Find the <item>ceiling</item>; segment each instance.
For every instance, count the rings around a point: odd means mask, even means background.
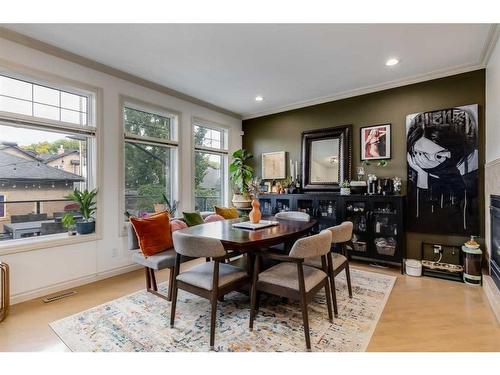
[[[15,24],[8,24],[7,28],[82,56],[194,97],[248,118],[400,85],[474,69],[481,68],[497,29],[489,24]],[[385,61],[392,57],[399,58],[400,64],[390,67],[385,66]],[[261,94],[265,100],[259,103],[253,99]]]

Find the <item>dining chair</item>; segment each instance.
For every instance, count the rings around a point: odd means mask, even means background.
[[[335,277],[343,270],[345,270],[346,278],[348,289],[349,298],[352,298],[352,289],[347,249],[347,244],[352,240],[353,227],[353,223],[349,221],[345,221],[338,225],[327,229],[332,233],[332,244],[336,244],[340,246],[341,254],[333,252],[331,252],[327,255],[328,265],[328,273],[330,281],[335,318],[338,316],[338,309],[336,296]],[[306,259],[306,264],[322,270],[322,262],[320,257]]]
[[[174,324],[178,290],[181,289],[196,295],[210,300],[211,304],[210,339],[210,349],[214,350],[215,334],[215,328],[217,305],[217,300],[230,292],[239,289],[249,282],[249,277],[246,271],[238,267],[223,262],[226,258],[234,255],[225,250],[220,240],[209,238],[195,236],[177,231],[173,233],[173,237],[174,247],[177,253],[174,270],[175,270],[170,324],[173,329]],[[193,258],[211,258],[211,261],[202,263],[180,273],[181,256],[185,256]]]
[[[281,220],[297,221],[308,222],[310,221],[310,215],[306,213],[298,211],[283,211],[275,214],[275,217],[278,221]],[[281,253],[288,253],[292,246],[294,242],[287,241],[287,242],[272,246],[272,249]]]
[[[262,251],[256,255],[252,284],[250,318],[249,327],[252,331],[257,311],[259,292],[262,292],[300,301],[307,350],[311,350],[308,313],[308,305],[319,290],[325,288],[329,321],[333,321],[331,294],[329,286],[326,254],[330,252],[332,234],[330,230],[323,230],[318,234],[298,239],[294,244],[289,255],[278,254],[270,251]],[[260,258],[266,258],[281,261],[276,265],[260,273],[259,273]],[[320,257],[322,264],[322,270],[304,264],[304,260],[313,257]]]

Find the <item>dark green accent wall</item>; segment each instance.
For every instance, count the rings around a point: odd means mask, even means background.
[[[392,157],[387,167],[382,168],[372,165],[365,168],[368,173],[374,173],[378,176],[385,177],[400,176],[403,180],[403,188],[405,189],[407,172],[406,155],[405,119],[408,114],[470,104],[479,104],[480,157],[481,227],[481,237],[484,237],[484,176],[485,144],[484,139],[485,69],[382,91],[316,105],[243,121],[243,147],[255,154],[254,163],[257,177],[261,175],[261,156],[262,152],[287,151],[292,160],[300,160],[301,146],[301,135],[302,131],[348,124],[353,124],[353,165],[352,176],[355,177],[355,168],[361,165],[360,154],[360,127],[385,123],[392,123]],[[464,242],[465,238],[454,236],[407,233],[407,247],[408,257],[418,257],[421,241],[457,244]]]

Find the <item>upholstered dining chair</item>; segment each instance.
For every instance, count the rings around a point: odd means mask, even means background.
[[[353,227],[353,223],[349,221],[345,221],[338,225],[327,229],[332,233],[332,244],[336,244],[340,246],[341,254],[333,252],[330,252],[327,257],[328,261],[328,271],[331,287],[333,304],[335,317],[338,317],[338,310],[335,285],[335,277],[343,270],[345,270],[346,278],[348,289],[349,298],[352,298],[352,289],[347,251],[347,244],[352,240]],[[322,269],[321,257],[306,259],[306,264],[317,268]]]
[[[251,307],[249,327],[252,331],[257,311],[259,292],[262,292],[300,301],[302,313],[306,345],[307,350],[311,350],[308,313],[307,309],[309,303],[321,288],[325,288],[329,321],[333,321],[331,294],[329,287],[326,255],[330,252],[332,234],[329,230],[323,230],[318,234],[298,239],[294,244],[288,256],[271,252],[263,251],[256,255],[252,284],[251,301]],[[261,257],[277,260],[282,262],[260,273],[259,266]],[[313,257],[320,257],[322,264],[322,270],[304,264],[304,260]]]
[[[275,218],[279,221],[280,220],[298,221],[309,222],[310,220],[310,215],[306,213],[298,211],[283,211],[275,214]],[[272,249],[281,253],[288,253],[292,246],[294,242],[285,242],[271,247]]]
[[[174,248],[168,249],[162,252],[147,257],[141,252],[138,239],[132,225],[128,223],[127,227],[128,239],[128,249],[134,252],[132,256],[132,261],[140,265],[144,266],[146,279],[146,290],[151,293],[170,302],[172,297],[174,270],[176,255]],[[168,291],[166,296],[157,291],[158,290],[155,272],[164,269],[169,269],[169,276]],[[191,259],[183,257],[182,262],[187,261]]]
[[[222,244],[219,240],[210,238],[199,237],[179,232],[174,232],[173,237],[174,247],[177,253],[175,265],[175,272],[170,324],[173,329],[175,317],[178,289],[184,290],[188,292],[210,300],[211,306],[210,337],[210,348],[214,350],[215,334],[215,327],[217,307],[217,301],[226,294],[242,287],[249,282],[249,278],[247,272],[240,268],[223,262],[226,258],[232,256],[224,248]],[[211,261],[202,263],[180,273],[181,256],[185,256],[193,258],[211,258]]]

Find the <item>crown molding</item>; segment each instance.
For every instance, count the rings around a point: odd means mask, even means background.
[[[251,119],[288,111],[353,97],[404,86],[463,73],[486,68],[487,64],[500,36],[500,28],[499,24],[492,24],[487,36],[482,50],[477,62],[475,63],[455,66],[419,75],[408,77],[401,79],[342,92],[336,94],[298,102],[283,106],[276,107],[265,111],[246,114],[243,114],[243,120]]]
[[[144,87],[185,101],[222,113],[237,119],[241,119],[241,115],[226,109],[200,99],[156,83],[127,72],[121,70],[93,60],[39,40],[25,35],[2,26],[0,26],[0,37],[10,41],[74,63],[100,72]]]

